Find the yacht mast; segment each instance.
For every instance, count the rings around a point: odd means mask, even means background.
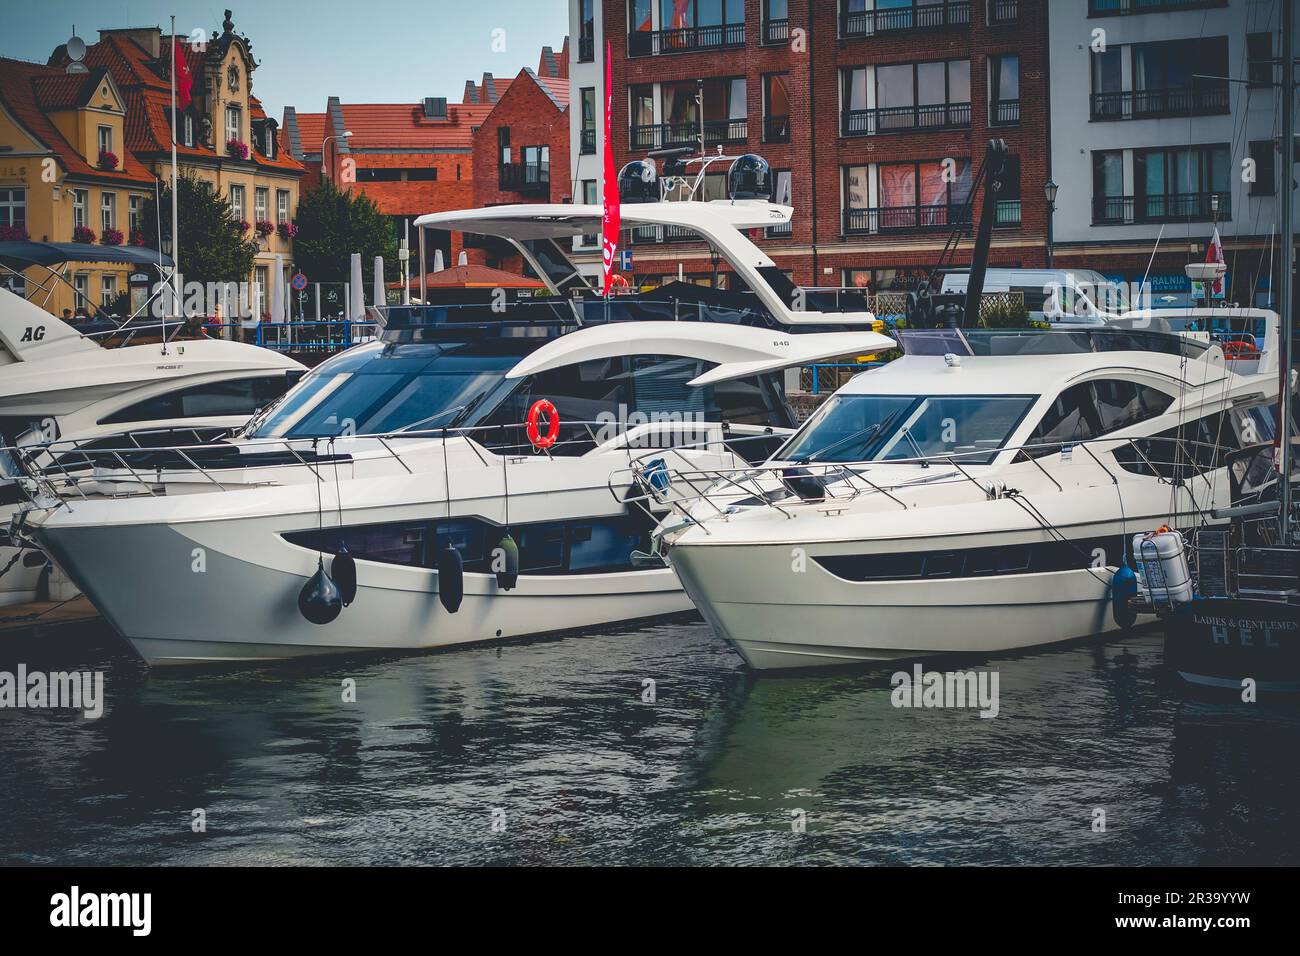
[[[1279,276],[1279,310],[1281,315],[1280,360],[1281,387],[1279,397],[1280,472],[1279,493],[1280,544],[1288,547],[1292,542],[1291,511],[1292,506],[1291,471],[1292,467],[1290,377],[1293,360],[1292,342],[1294,331],[1293,305],[1294,249],[1294,188],[1292,158],[1294,147],[1295,76],[1294,43],[1294,0],[1283,0],[1281,7],[1282,118],[1281,127],[1281,150],[1283,177],[1281,201],[1282,235]]]

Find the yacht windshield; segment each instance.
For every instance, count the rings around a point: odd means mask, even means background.
[[[893,461],[953,454],[963,464],[988,464],[1005,444],[1037,396],[972,396],[836,395],[827,400],[786,448],[774,455],[774,459],[807,463],[826,462]]]
[[[248,429],[247,438],[304,438],[391,433],[406,430],[434,429],[459,425],[470,412],[491,406],[489,393],[509,391],[513,385],[504,376],[521,358],[520,350],[455,343],[447,345],[408,345],[350,352],[320,366]]]

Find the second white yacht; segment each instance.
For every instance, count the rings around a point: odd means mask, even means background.
[[[657,529],[656,540],[705,618],[755,669],[800,668],[966,652],[986,654],[1105,633],[1133,621],[1114,580],[1130,553],[1132,535],[1163,525],[1186,530],[1214,521],[1212,510],[1230,504],[1229,452],[1272,440],[1272,408],[1278,397],[1276,313],[1214,309],[1201,320],[1268,326],[1262,350],[1225,350],[1207,332],[1183,334],[1115,328],[1080,331],[960,330],[900,333],[906,355],[883,368],[860,375],[839,391],[763,467],[657,475],[652,486],[643,466],[636,466],[647,502],[662,499],[665,487],[690,494]]]

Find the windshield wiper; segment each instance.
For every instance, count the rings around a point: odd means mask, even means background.
[[[832,451],[860,437],[866,438],[888,426],[898,415],[900,410],[897,409],[884,419],[878,422],[859,430],[804,458],[795,460],[796,463],[812,463]]]

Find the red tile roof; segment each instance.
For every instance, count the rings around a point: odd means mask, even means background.
[[[347,141],[349,150],[424,149],[435,152],[441,149],[470,149],[472,145],[472,129],[480,124],[491,109],[490,105],[449,104],[447,120],[426,119],[420,104],[343,104],[341,108],[345,127],[354,134]]]
[[[164,34],[161,38],[160,56],[156,58],[131,38],[120,34],[102,33],[99,41],[88,46],[84,62],[90,68],[102,67],[109,70],[127,102],[126,138],[128,150],[143,155],[170,151],[170,124],[167,115],[171,100],[169,75],[172,37]],[[301,173],[305,168],[286,150],[279,151],[275,159],[270,159],[250,147],[250,159],[261,167]],[[219,143],[211,147],[177,145],[178,155],[193,158],[225,158],[225,143]],[[201,76],[207,54],[196,52],[187,41],[189,37],[182,37],[180,46],[195,78]],[[250,116],[255,119],[266,118],[260,102],[250,94]],[[52,66],[60,67],[67,62],[66,50],[60,46],[50,58]],[[208,52],[216,54],[211,44]]]
[[[567,108],[570,101],[570,89],[568,80],[560,77],[536,76],[532,77],[542,86],[551,93],[552,97],[560,104],[561,108]]]
[[[299,135],[299,143],[303,151],[308,154],[320,154],[326,133],[327,119],[327,113],[309,113],[295,112]]]
[[[11,59],[0,58],[0,101],[24,129],[55,154],[69,175],[130,184],[153,184],[155,178],[136,158],[129,148],[131,117],[131,107],[126,97],[128,149],[119,150],[119,168],[112,171],[104,171],[81,155],[49,119],[47,111],[72,108],[84,99],[92,79],[97,84],[104,74],[93,71],[88,75],[69,75],[58,69]]]

